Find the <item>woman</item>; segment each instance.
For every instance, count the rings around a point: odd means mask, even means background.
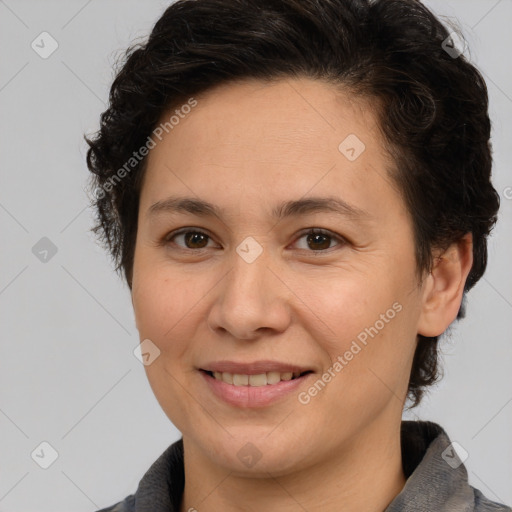
[[[170,6],[156,24],[146,44],[128,51],[126,62],[113,83],[108,110],[102,115],[100,132],[89,141],[88,163],[96,190],[97,232],[105,243],[130,287],[145,369],[155,396],[183,438],[169,447],[143,477],[135,494],[102,511],[215,511],[219,510],[340,511],[465,511],[512,510],[491,501],[468,483],[462,447],[452,444],[441,427],[429,422],[401,422],[404,405],[417,406],[425,388],[437,379],[437,338],[463,313],[463,298],[486,270],[486,239],[495,223],[499,199],[491,183],[490,127],[486,86],[479,72],[464,58],[460,42],[417,0],[181,0]]]

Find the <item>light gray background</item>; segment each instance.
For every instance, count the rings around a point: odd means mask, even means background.
[[[89,511],[112,504],[134,491],[143,474],[168,445],[180,436],[158,405],[147,382],[143,367],[132,353],[139,340],[128,289],[114,274],[110,260],[88,232],[93,221],[84,190],[88,173],[82,134],[95,131],[110,88],[114,58],[133,40],[145,36],[169,2],[124,0],[60,1],[0,0],[0,224],[1,228],[0,281],[1,362],[0,385],[0,512]],[[435,0],[427,3],[438,13],[459,19],[471,47],[471,58],[483,71],[489,87],[495,156],[494,181],[502,199],[501,217],[490,243],[488,273],[469,295],[468,316],[443,343],[445,378],[416,411],[406,416],[437,421],[470,453],[466,462],[471,482],[492,499],[512,504],[512,272],[510,268],[512,245],[512,160],[512,73],[510,68],[512,0]],[[48,31],[60,46],[48,59],[42,59],[30,46],[42,31]],[[45,440],[58,451],[58,459],[47,469],[40,468],[30,455]],[[33,255],[32,248],[44,235],[54,243],[59,251],[45,264]]]

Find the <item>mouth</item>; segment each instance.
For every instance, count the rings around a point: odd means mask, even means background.
[[[301,386],[306,386],[308,381],[314,377],[314,372],[310,370],[302,371],[274,371],[263,372],[260,366],[257,370],[253,368],[241,369],[252,373],[242,374],[201,369],[198,369],[204,383],[213,396],[232,407],[239,408],[251,408],[256,409],[270,406],[289,398],[299,390]]]
[[[207,371],[209,370],[200,369],[200,371],[218,381],[235,386],[259,387],[276,385],[283,381],[297,380],[308,374],[313,373],[311,370],[300,372],[282,372],[274,371],[264,372],[257,374],[240,374],[227,372]]]

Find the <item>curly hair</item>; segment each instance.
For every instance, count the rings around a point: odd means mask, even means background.
[[[491,184],[492,163],[487,88],[479,71],[462,55],[447,52],[446,42],[452,40],[448,29],[418,0],[179,0],[167,8],[155,25],[146,42],[134,44],[126,50],[110,91],[108,107],[101,116],[100,130],[91,138],[85,137],[88,144],[87,165],[92,174],[90,184],[95,191],[93,202],[96,223],[92,230],[109,253],[131,289],[140,190],[146,162],[144,147],[163,114],[198,94],[230,81],[253,79],[265,81],[303,77],[325,81],[373,102],[378,109],[378,120],[386,147],[394,162],[390,175],[401,194],[413,220],[417,270],[431,272],[433,262],[432,249],[447,247],[467,233],[473,236],[473,264],[464,288],[464,297],[457,318],[463,318],[466,293],[483,275],[487,262],[487,237],[496,223],[500,197]],[[413,407],[419,403],[425,388],[439,379],[438,338],[419,335],[409,381],[408,395]]]

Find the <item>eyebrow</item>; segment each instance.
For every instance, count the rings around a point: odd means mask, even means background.
[[[271,213],[272,217],[279,220],[290,217],[299,216],[320,212],[333,213],[349,218],[362,220],[370,218],[370,214],[366,211],[348,203],[340,198],[336,197],[312,197],[303,199],[286,201],[274,207]],[[204,217],[215,217],[222,218],[224,210],[206,201],[200,199],[189,197],[178,197],[172,196],[155,203],[148,208],[148,216],[153,217],[163,213],[188,213]]]

